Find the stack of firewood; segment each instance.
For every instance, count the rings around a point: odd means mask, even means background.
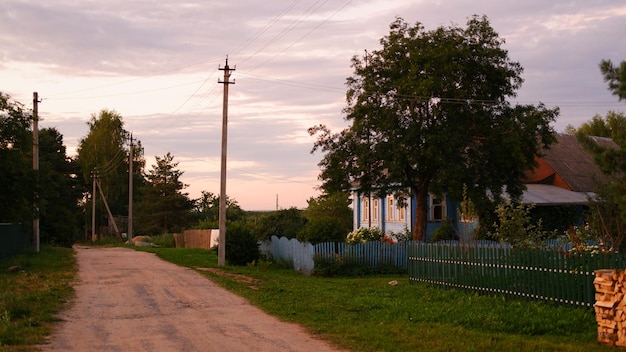
[[[594,284],[596,293],[595,296],[596,301],[594,308],[598,325],[598,341],[609,345],[616,346],[626,347],[626,301],[624,301],[626,290],[625,286],[626,274],[625,270],[597,270],[595,274]]]

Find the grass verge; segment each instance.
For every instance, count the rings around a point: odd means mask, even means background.
[[[586,351],[609,351],[614,349],[597,344],[595,316],[592,309],[562,307],[544,303],[507,300],[500,297],[490,297],[454,290],[443,290],[422,284],[410,285],[406,276],[381,276],[354,278],[329,278],[307,277],[275,265],[238,267],[226,266],[217,268],[217,252],[197,249],[137,248],[155,253],[163,259],[179,265],[194,268],[213,268],[214,270],[198,270],[203,274],[227,289],[245,298],[265,311],[286,321],[298,323],[314,334],[342,348],[354,351]],[[398,286],[389,285],[392,280],[398,280]]]
[[[50,333],[52,324],[59,319],[56,316],[73,293],[71,284],[75,277],[77,268],[73,250],[69,248],[51,247],[43,246],[38,254],[30,252],[6,259],[0,260],[0,351],[30,351]]]

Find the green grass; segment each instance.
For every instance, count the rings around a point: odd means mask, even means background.
[[[58,320],[55,315],[63,308],[65,303],[73,295],[72,282],[75,277],[77,268],[73,250],[69,248],[51,247],[42,246],[39,255],[32,252],[25,253],[11,258],[0,260],[0,351],[21,351],[32,350],[34,345],[41,343],[44,337],[49,334],[53,323]],[[19,265],[19,269],[8,273],[7,269]]]
[[[422,284],[410,285],[406,276],[381,276],[357,278],[321,278],[304,276],[272,264],[266,272],[258,266],[236,267],[226,266],[217,272],[199,271],[222,286],[244,297],[267,312],[286,321],[299,323],[312,333],[340,347],[354,351],[606,351],[614,349],[596,343],[597,327],[592,309],[561,307],[545,303],[508,300],[498,297],[488,297],[455,290],[443,290]],[[155,253],[160,257],[181,266],[218,268],[216,252],[198,249],[140,248]],[[390,280],[398,280],[399,286],[389,286]]]

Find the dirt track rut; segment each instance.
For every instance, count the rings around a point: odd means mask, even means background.
[[[266,351],[337,351],[332,346],[309,335],[298,325],[282,322],[250,304],[244,299],[221,288],[195,271],[177,266],[161,260],[152,254],[124,248],[99,248],[76,246],[79,269],[79,279],[75,286],[76,296],[68,309],[60,314],[61,321],[55,328],[49,342],[40,348],[47,351]]]

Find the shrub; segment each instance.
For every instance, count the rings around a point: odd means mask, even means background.
[[[506,203],[497,207],[496,212],[498,220],[496,224],[494,224],[495,232],[490,234],[492,237],[496,238],[501,242],[508,242],[512,247],[523,248],[540,248],[547,238],[552,238],[556,237],[555,231],[544,231],[541,219],[533,224],[530,213],[534,206],[530,205]]]
[[[451,221],[449,219],[445,219],[445,220],[441,222],[440,227],[435,230],[431,239],[431,242],[434,242],[450,240],[458,240],[458,237],[453,226]]]
[[[175,240],[173,234],[168,234],[167,233],[157,236],[152,236],[150,242],[161,247],[171,248],[175,248],[176,246]]]
[[[325,242],[342,242],[346,237],[346,231],[342,228],[340,219],[327,217],[326,218],[314,219],[309,220],[303,229],[297,234],[297,239],[302,242],[308,242],[315,244]]]
[[[365,264],[359,263],[355,258],[345,257],[338,255],[334,257],[324,256],[317,254],[314,258],[314,267],[312,275],[322,277],[352,277],[378,275],[405,274],[407,270],[391,265],[381,265],[373,267]]]
[[[346,240],[346,243],[351,244],[364,243],[370,241],[379,241],[384,238],[385,234],[381,229],[376,227],[370,228],[361,227],[357,230],[348,233]]]
[[[254,261],[259,261],[260,253],[257,240],[250,230],[249,227],[242,223],[236,222],[228,225],[226,233],[226,250],[225,257],[229,264],[239,266],[243,266]]]

